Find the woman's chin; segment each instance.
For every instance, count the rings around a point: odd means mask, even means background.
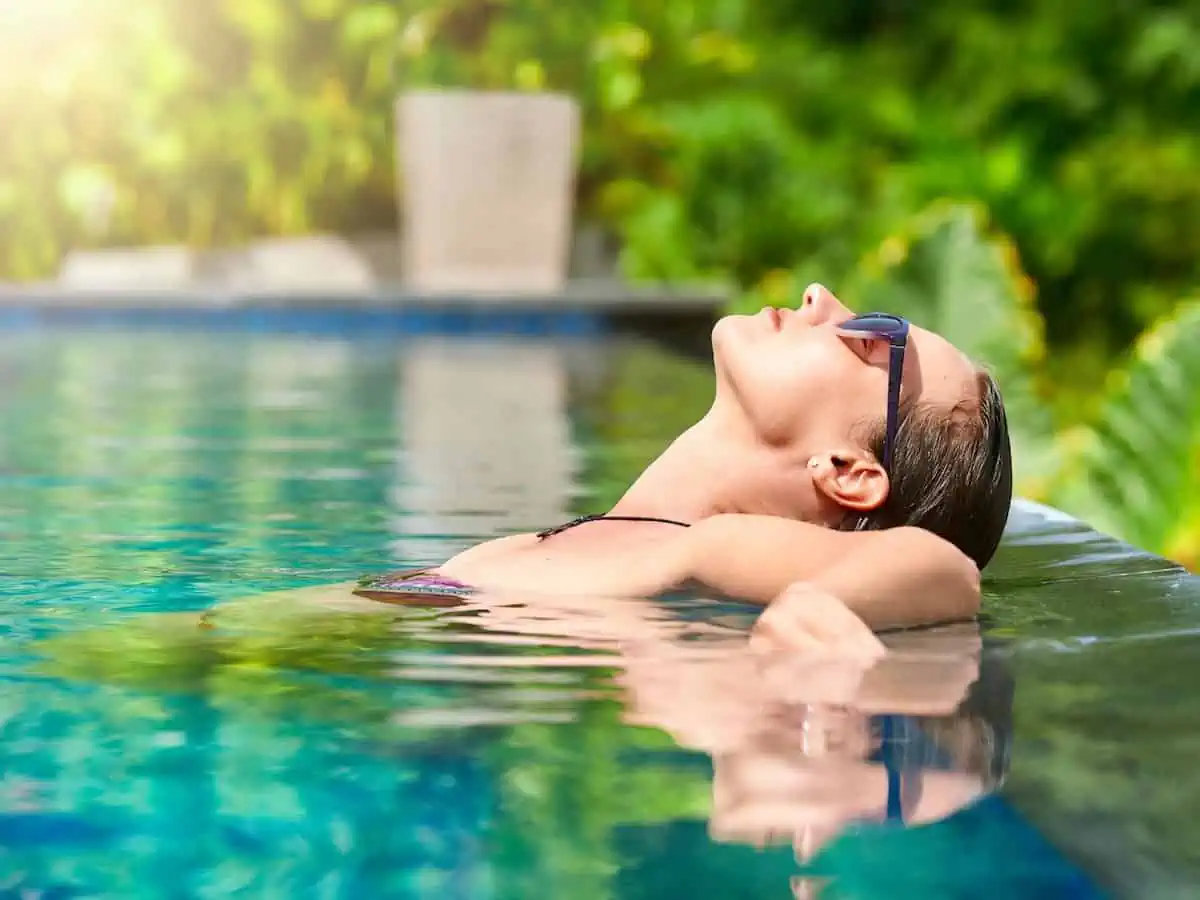
[[[719,362],[722,356],[730,351],[731,347],[744,339],[744,330],[751,317],[740,315],[728,315],[719,319],[712,328],[711,340],[715,359]]]

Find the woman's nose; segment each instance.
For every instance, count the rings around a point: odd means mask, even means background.
[[[830,322],[840,322],[854,315],[827,289],[816,282],[808,286],[804,292],[801,311],[811,324],[815,325]]]

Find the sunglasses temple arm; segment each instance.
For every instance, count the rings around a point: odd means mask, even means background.
[[[888,383],[888,401],[884,457],[883,463],[886,471],[891,475],[891,464],[900,415],[899,405],[902,370],[905,351],[905,346],[893,343],[890,348]]]

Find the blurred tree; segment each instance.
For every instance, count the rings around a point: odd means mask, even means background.
[[[587,113],[579,197],[584,216],[604,221],[625,239],[629,272],[652,277],[716,276],[779,293],[792,276],[840,281],[867,250],[932,201],[945,197],[979,200],[1014,242],[1039,291],[1050,342],[1077,351],[1052,356],[1050,366],[1089,375],[1196,280],[1200,246],[1200,90],[1200,8],[1195,4],[1044,2],[901,3],[861,0],[832,7],[732,0],[616,0],[564,5],[542,0],[251,0],[197,5],[175,0],[137,0],[122,18],[57,0],[2,39],[7,68],[0,101],[12,138],[0,150],[0,215],[21,226],[0,232],[0,267],[21,278],[48,273],[65,248],[81,243],[230,241],[250,234],[390,226],[394,220],[391,111],[395,93],[404,86],[433,84],[519,90],[562,89],[579,96]]]
[[[1200,570],[1200,464],[1200,395],[1194,387],[1200,380],[1200,303],[1194,300],[1181,305],[1174,316],[1167,317],[1140,338],[1126,365],[1113,373],[1107,383],[1101,415],[1090,425],[1066,433],[1062,442],[1070,454],[1049,498],[1102,529],[1120,536],[1134,544],[1166,555],[1196,571]]]

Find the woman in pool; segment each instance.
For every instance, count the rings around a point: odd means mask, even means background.
[[[484,592],[651,596],[690,586],[765,604],[799,581],[842,603],[872,629],[971,618],[979,606],[979,571],[992,557],[1003,532],[1011,500],[1011,458],[1003,403],[995,382],[941,336],[885,314],[855,316],[824,287],[811,285],[799,310],[766,308],[755,316],[727,316],[713,329],[716,393],[709,413],[677,439],[637,480],[611,511],[541,532],[500,538],[471,548],[435,569],[365,578],[354,593],[385,602],[432,602]],[[814,591],[783,593],[793,603],[807,603]]]

